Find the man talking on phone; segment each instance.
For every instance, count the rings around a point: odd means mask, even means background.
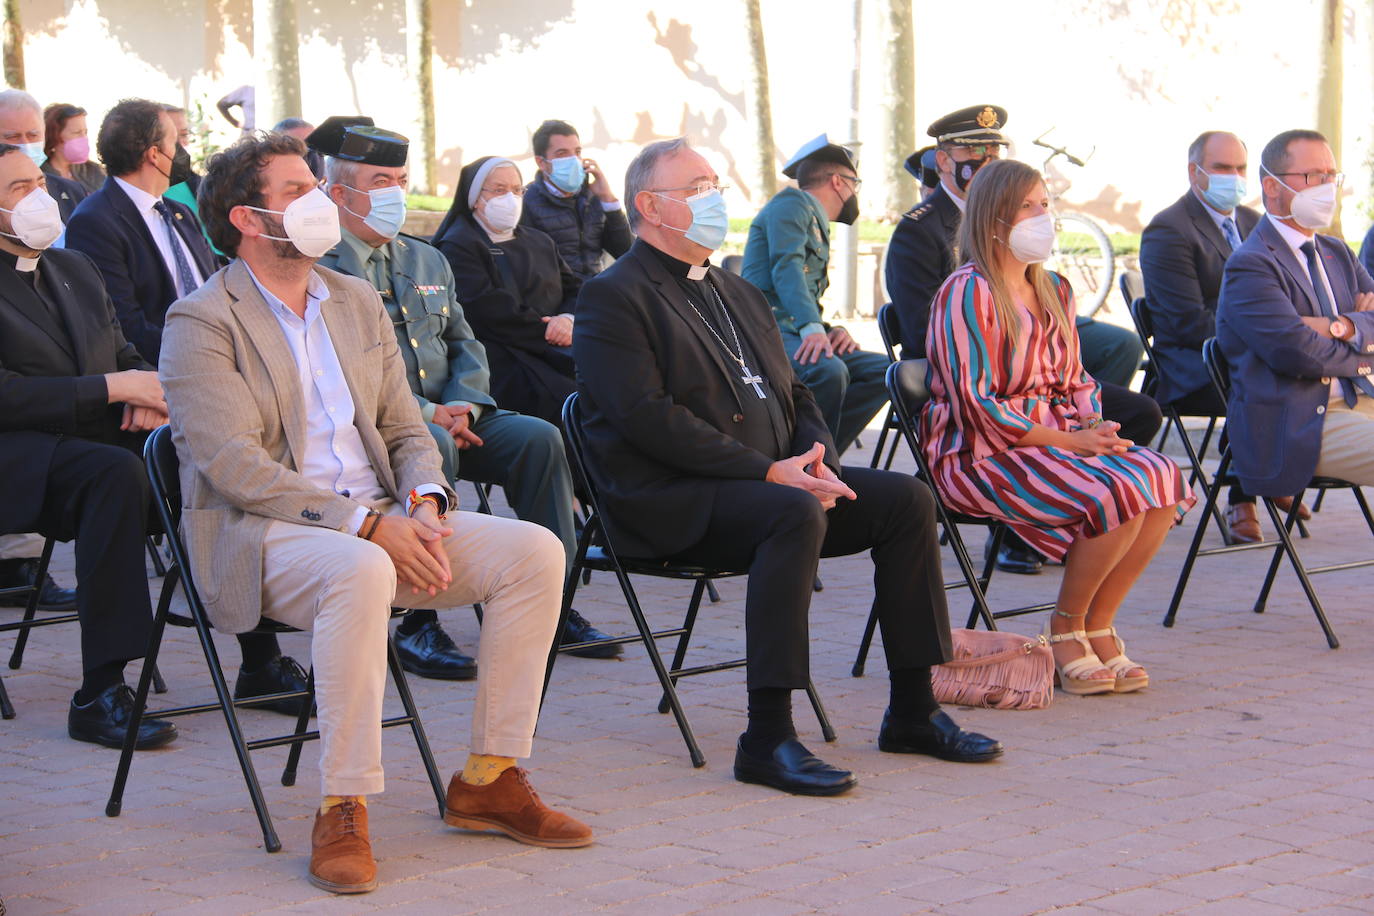
[[[601,272],[606,254],[613,260],[628,251],[633,240],[623,207],[597,163],[583,156],[580,138],[572,125],[560,120],[545,120],[534,133],[532,145],[539,173],[527,187],[520,224],[538,229],[554,239],[560,255],[578,278],[584,281]]]

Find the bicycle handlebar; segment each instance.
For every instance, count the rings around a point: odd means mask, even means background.
[[[1086,160],[1079,158],[1068,152],[1065,148],[1045,142],[1043,138],[1049,134],[1054,129],[1053,127],[1043,133],[1033,141],[1034,145],[1050,150],[1052,152],[1051,156],[1047,158],[1046,163],[1053,159],[1055,155],[1061,155],[1072,164],[1079,167],[1086,167]],[[1093,155],[1090,152],[1089,159]]]

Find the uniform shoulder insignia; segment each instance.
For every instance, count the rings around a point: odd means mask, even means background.
[[[400,232],[397,236],[398,239],[405,239],[412,242],[420,242],[430,246],[430,240],[425,238],[415,236],[405,232]]]
[[[925,217],[933,211],[933,204],[929,201],[924,201],[905,213],[903,218],[915,221],[919,221]]]

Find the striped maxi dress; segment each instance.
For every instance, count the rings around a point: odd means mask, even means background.
[[[1068,315],[1069,338],[1020,308],[1020,329],[1013,334],[999,323],[989,285],[970,263],[952,274],[937,293],[930,313],[927,343],[929,401],[921,416],[921,439],[941,497],[949,507],[970,515],[1001,519],[1034,548],[1054,560],[1061,560],[1075,540],[1099,536],[1153,507],[1177,506],[1180,516],[1196,501],[1183,475],[1171,459],[1137,444],[1124,454],[1086,457],[1062,448],[1014,444],[1035,424],[1068,431],[1081,428],[1080,416],[1100,415],[1099,386],[1082,367],[1071,284],[1058,274],[1051,274]]]

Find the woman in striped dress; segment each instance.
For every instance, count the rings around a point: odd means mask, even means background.
[[[1066,565],[1061,587],[1048,628],[1062,685],[1070,693],[1128,692],[1148,685],[1148,673],[1128,658],[1112,623],[1122,600],[1153,557],[1176,518],[1195,501],[1183,476],[1172,460],[1117,436],[1119,424],[1101,419],[1097,383],[1082,369],[1070,283],[1040,266],[1050,253],[1055,231],[1042,178],[1032,167],[1010,159],[985,165],[972,184],[960,232],[959,248],[970,261],[947,279],[933,301],[928,330],[929,385],[932,397],[921,418],[922,441],[945,504],[967,514],[1001,519],[1034,548]]]

